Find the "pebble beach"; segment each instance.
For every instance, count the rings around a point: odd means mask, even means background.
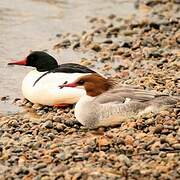
[[[128,179],[137,180],[146,179],[169,180],[180,179],[180,102],[166,110],[161,111],[157,114],[150,113],[145,115],[138,119],[133,119],[123,122],[118,126],[90,130],[80,124],[74,117],[74,106],[63,108],[55,108],[34,104],[25,99],[16,98],[13,102],[15,106],[22,108],[22,112],[10,114],[0,114],[0,180],[6,179],[11,180],[17,179],[30,180],[57,180],[61,179],[74,180],[90,180],[94,179],[103,180],[110,179],[114,180],[119,179],[125,180]],[[89,28],[84,30],[78,34],[68,33],[57,33],[55,38],[56,42],[50,46],[57,54],[63,51],[83,54],[83,58],[79,59],[79,63],[88,67],[94,69],[108,77],[112,76],[118,78],[121,83],[132,85],[138,85],[145,89],[154,90],[176,96],[180,95],[180,0],[138,0],[134,3],[137,13],[129,17],[120,17],[115,14],[108,14],[104,17],[87,17],[87,21]],[[0,101],[5,101],[7,97],[2,97]]]

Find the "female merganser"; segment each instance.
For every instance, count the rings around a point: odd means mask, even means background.
[[[86,95],[82,96],[75,106],[75,115],[78,121],[83,125],[89,128],[96,128],[102,126],[111,126],[119,124],[124,120],[131,118],[136,118],[145,113],[152,112],[158,112],[161,108],[170,107],[167,105],[172,105],[179,101],[180,101],[180,97],[170,96],[160,93],[152,91],[148,91],[140,88],[126,85],[121,85],[116,82],[113,78],[106,79],[99,75],[94,73],[89,75],[82,76],[73,82],[68,84],[61,85],[60,88],[66,87],[70,87],[84,89],[86,90]]]
[[[57,61],[50,55],[45,52],[41,51],[34,51],[23,60],[8,63],[8,65],[18,65],[31,66],[37,69],[29,72],[25,77],[22,83],[22,92],[25,98],[34,103],[38,103],[44,105],[62,106],[66,104],[72,104],[78,101],[81,96],[85,94],[85,90],[76,88],[72,89],[67,87],[59,90],[59,84],[63,84],[71,82],[85,74],[94,73],[94,71],[84,66],[77,64],[73,63],[69,63],[58,65]]]

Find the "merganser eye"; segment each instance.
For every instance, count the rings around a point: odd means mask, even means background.
[[[83,80],[81,80],[77,82],[78,85],[82,85],[86,82]]]

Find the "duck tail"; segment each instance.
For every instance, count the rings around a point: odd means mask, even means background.
[[[161,106],[162,105],[174,106],[176,104],[180,102],[180,96],[173,96],[163,95],[165,96],[160,96],[155,98],[155,99],[150,102],[150,104],[154,104],[154,103]]]

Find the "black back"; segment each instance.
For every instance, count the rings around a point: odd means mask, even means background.
[[[62,64],[58,66],[59,67],[54,69],[50,72],[56,73],[58,72],[71,73],[94,73],[96,72],[92,70],[87,67],[84,66],[79,64],[73,63],[64,63],[66,64]]]

